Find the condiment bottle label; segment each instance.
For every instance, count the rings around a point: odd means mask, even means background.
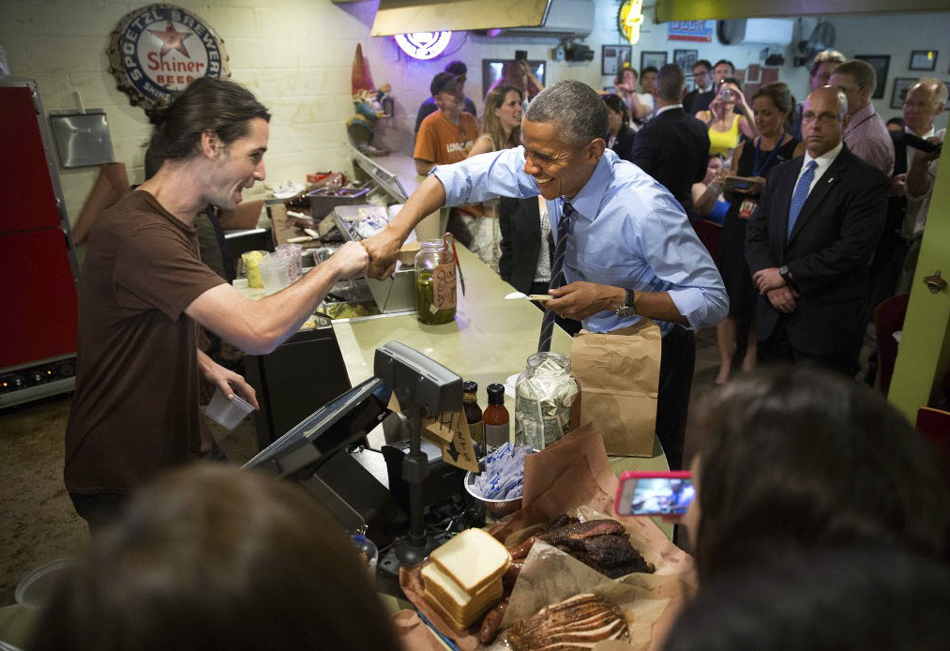
[[[433,270],[433,304],[437,311],[446,310],[456,308],[457,296],[456,267],[454,262],[438,265]]]
[[[510,440],[510,422],[506,422],[501,425],[494,425],[484,424],[484,430],[485,444],[490,448],[497,448]]]

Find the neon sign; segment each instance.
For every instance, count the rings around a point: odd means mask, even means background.
[[[642,11],[643,0],[626,0],[621,6],[618,15],[618,28],[622,36],[632,44],[638,43],[640,36],[640,30],[644,19]]]
[[[395,39],[400,48],[411,57],[423,60],[431,59],[440,55],[446,48],[452,35],[452,31],[443,31],[439,32],[424,32],[396,35]]]

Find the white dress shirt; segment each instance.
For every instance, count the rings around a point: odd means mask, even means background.
[[[839,142],[837,146],[827,152],[816,158],[812,158],[806,150],[802,166],[799,174],[798,179],[806,172],[809,162],[813,160],[818,164],[814,172],[814,176],[809,187],[808,195],[814,188],[820,179],[824,174],[843,149],[843,142]],[[795,186],[797,188],[798,181],[797,179]]]

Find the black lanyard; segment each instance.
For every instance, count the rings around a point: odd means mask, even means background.
[[[760,149],[759,144],[756,144],[754,150],[753,173],[753,177],[760,177],[763,171],[768,168],[770,163],[777,153],[780,147],[782,138],[780,138],[775,147],[768,154],[760,167],[759,163]],[[761,136],[759,139],[759,143],[761,143]]]

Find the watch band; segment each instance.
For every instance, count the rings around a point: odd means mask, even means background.
[[[634,290],[624,287],[626,296],[624,303],[614,312],[619,318],[628,318],[636,315],[635,296]]]

